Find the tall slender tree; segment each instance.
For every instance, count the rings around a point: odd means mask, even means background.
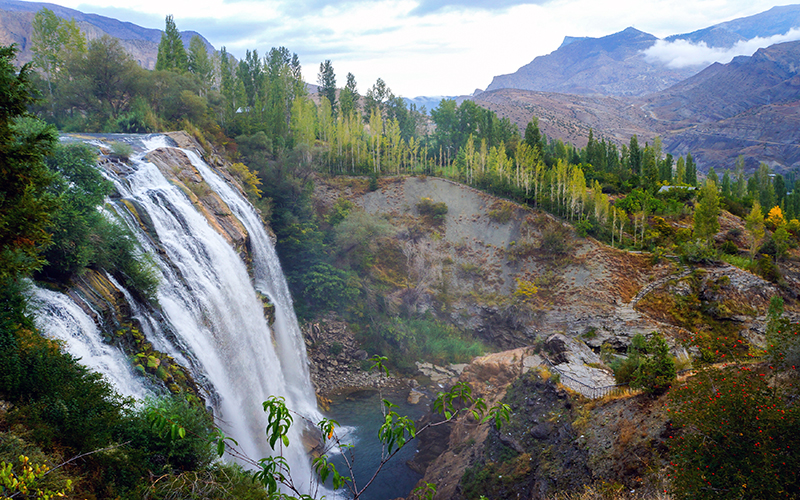
[[[157,60],[155,68],[157,70],[176,71],[180,72],[188,70],[188,57],[179,32],[174,22],[172,15],[166,15],[165,30],[161,38],[158,48]]]
[[[358,107],[359,95],[357,91],[357,86],[355,78],[352,73],[348,73],[346,79],[346,84],[340,93],[339,106],[343,117],[347,117]]]
[[[713,180],[708,179],[701,189],[698,202],[694,214],[694,233],[695,237],[709,241],[718,230],[720,226],[718,218],[720,214],[720,204],[717,187]]]
[[[210,88],[213,75],[213,65],[208,53],[207,47],[203,41],[199,36],[196,35],[191,38],[189,47],[187,65],[188,71],[197,76],[205,92]]]
[[[317,79],[319,87],[318,92],[320,95],[326,97],[330,104],[334,118],[336,115],[336,80],[334,70],[330,60],[326,60],[322,63],[320,63],[320,67]]]

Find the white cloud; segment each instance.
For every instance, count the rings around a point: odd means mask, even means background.
[[[710,47],[704,42],[695,44],[685,40],[677,40],[670,42],[659,40],[651,47],[643,52],[649,61],[665,63],[668,67],[677,68],[692,66],[706,65],[716,62],[727,64],[736,56],[751,56],[759,49],[778,43],[800,40],[800,28],[793,28],[787,33],[764,38],[759,37],[744,41],[739,41],[730,48]]]

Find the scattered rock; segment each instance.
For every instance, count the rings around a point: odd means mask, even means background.
[[[424,395],[424,394],[416,390],[412,389],[409,393],[407,400],[408,403],[414,405],[418,404],[420,400]]]

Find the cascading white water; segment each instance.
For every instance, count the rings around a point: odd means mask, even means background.
[[[61,293],[34,287],[34,295],[31,302],[36,311],[36,324],[38,329],[46,335],[62,342],[65,350],[86,366],[105,375],[107,379],[121,395],[138,399],[144,398],[147,392],[141,378],[135,377],[130,364],[122,352],[103,342],[103,337],[92,318],[67,296]]]
[[[302,405],[295,410],[307,416],[316,415],[316,401],[307,397],[313,392],[307,363],[297,361],[307,359],[305,349],[288,286],[277,255],[260,218],[251,204],[236,190],[210,169],[208,165],[193,151],[184,150],[187,156],[213,190],[220,194],[247,230],[250,237],[253,262],[253,270],[256,288],[268,297],[275,306],[275,322],[273,326],[283,374],[288,382],[288,389],[293,393],[295,402]]]
[[[250,236],[256,287],[271,299],[276,309],[275,331],[271,332],[263,313],[263,308],[243,261],[221,235],[214,230],[181,190],[169,182],[155,165],[143,160],[144,153],[130,160],[131,169],[122,176],[106,172],[123,199],[134,202],[138,209],[147,213],[158,239],[157,245],[142,231],[124,204],[115,201],[114,209],[137,236],[144,249],[157,264],[160,280],[157,296],[164,317],[171,326],[171,335],[165,335],[144,308],[133,308],[141,323],[149,326],[145,332],[154,346],[178,359],[190,359],[192,374],[208,388],[216,420],[226,433],[238,441],[240,451],[255,461],[272,453],[265,437],[266,418],[260,404],[271,395],[284,396],[288,407],[304,415],[317,416],[316,403],[308,372],[306,353],[284,277],[269,238],[255,210],[239,193],[218,176],[194,152],[186,151],[206,181],[220,196],[244,225]],[[290,465],[297,485],[311,477],[309,461],[301,444],[299,425],[295,425],[290,435],[291,445],[281,452]],[[146,152],[167,145],[165,136],[155,136],[144,140]],[[109,375],[118,368],[97,366],[91,362],[89,366]]]

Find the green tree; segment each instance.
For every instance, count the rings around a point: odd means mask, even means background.
[[[386,102],[393,98],[394,96],[390,88],[386,84],[383,79],[378,78],[375,83],[367,92],[365,98],[364,113],[365,117],[370,117],[373,110],[377,110],[383,116],[386,110],[385,107]]]
[[[343,117],[347,117],[358,107],[359,95],[357,91],[357,86],[355,78],[352,73],[348,73],[346,79],[346,84],[340,93],[339,102],[339,106]]]
[[[155,69],[161,71],[176,71],[180,72],[188,70],[188,57],[179,32],[174,22],[172,15],[166,15],[165,30],[161,38],[158,48],[157,60]]]
[[[764,237],[765,233],[765,228],[764,215],[758,200],[754,200],[751,211],[745,220],[745,228],[750,234],[750,250],[751,258],[754,258],[756,250],[761,241]]]
[[[537,149],[541,154],[542,148],[542,135],[539,128],[538,123],[538,118],[534,116],[531,120],[527,125],[524,134],[524,139],[527,144],[532,148]]]
[[[686,171],[685,160],[682,156],[678,158],[676,166],[675,183],[679,185],[686,183]]]
[[[662,394],[668,390],[670,386],[676,378],[676,369],[674,361],[669,351],[669,347],[661,333],[655,332],[648,341],[646,347],[646,352],[647,356],[643,359],[634,375],[634,379],[630,386],[635,387],[639,387],[649,394],[658,395]]]
[[[135,97],[140,90],[144,72],[120,44],[120,40],[105,35],[90,42],[85,57],[77,58],[71,65],[70,73],[72,78],[65,86],[64,93],[67,105],[72,106],[85,113],[90,121],[88,128],[98,130],[114,127],[108,123],[114,123],[121,114],[128,111]]]
[[[205,44],[199,36],[194,35],[190,41],[189,51],[187,57],[187,65],[188,71],[197,76],[200,81],[203,88],[207,93],[213,76],[213,66]]]
[[[629,148],[629,166],[631,170],[634,175],[642,175],[641,167],[642,165],[642,151],[638,144],[638,139],[637,135],[633,135],[630,139]]]
[[[708,241],[718,232],[720,227],[718,218],[720,214],[720,205],[718,193],[716,185],[712,180],[708,179],[700,191],[698,198],[698,202],[695,208],[694,219],[694,233],[695,237]]]
[[[334,116],[336,115],[336,80],[334,70],[330,60],[326,60],[322,63],[320,63],[320,67],[317,79],[319,87],[317,92],[328,99]]]
[[[40,251],[50,242],[50,236],[45,230],[57,205],[56,198],[47,190],[54,178],[43,161],[57,142],[56,130],[39,122],[25,128],[18,125],[19,118],[29,116],[27,108],[33,101],[30,79],[30,65],[25,65],[17,72],[12,64],[17,50],[13,47],[0,47],[0,283],[6,283],[40,268],[43,263]]]
[[[36,67],[40,68],[47,82],[51,103],[53,99],[53,83],[59,75],[65,71],[67,59],[74,54],[83,54],[86,49],[86,41],[84,36],[73,19],[69,21],[59,18],[50,9],[44,8],[36,12],[32,21],[31,48],[33,55],[32,62]]]
[[[691,186],[697,186],[697,172],[696,165],[691,155],[691,153],[687,153],[685,161],[685,183]]]

